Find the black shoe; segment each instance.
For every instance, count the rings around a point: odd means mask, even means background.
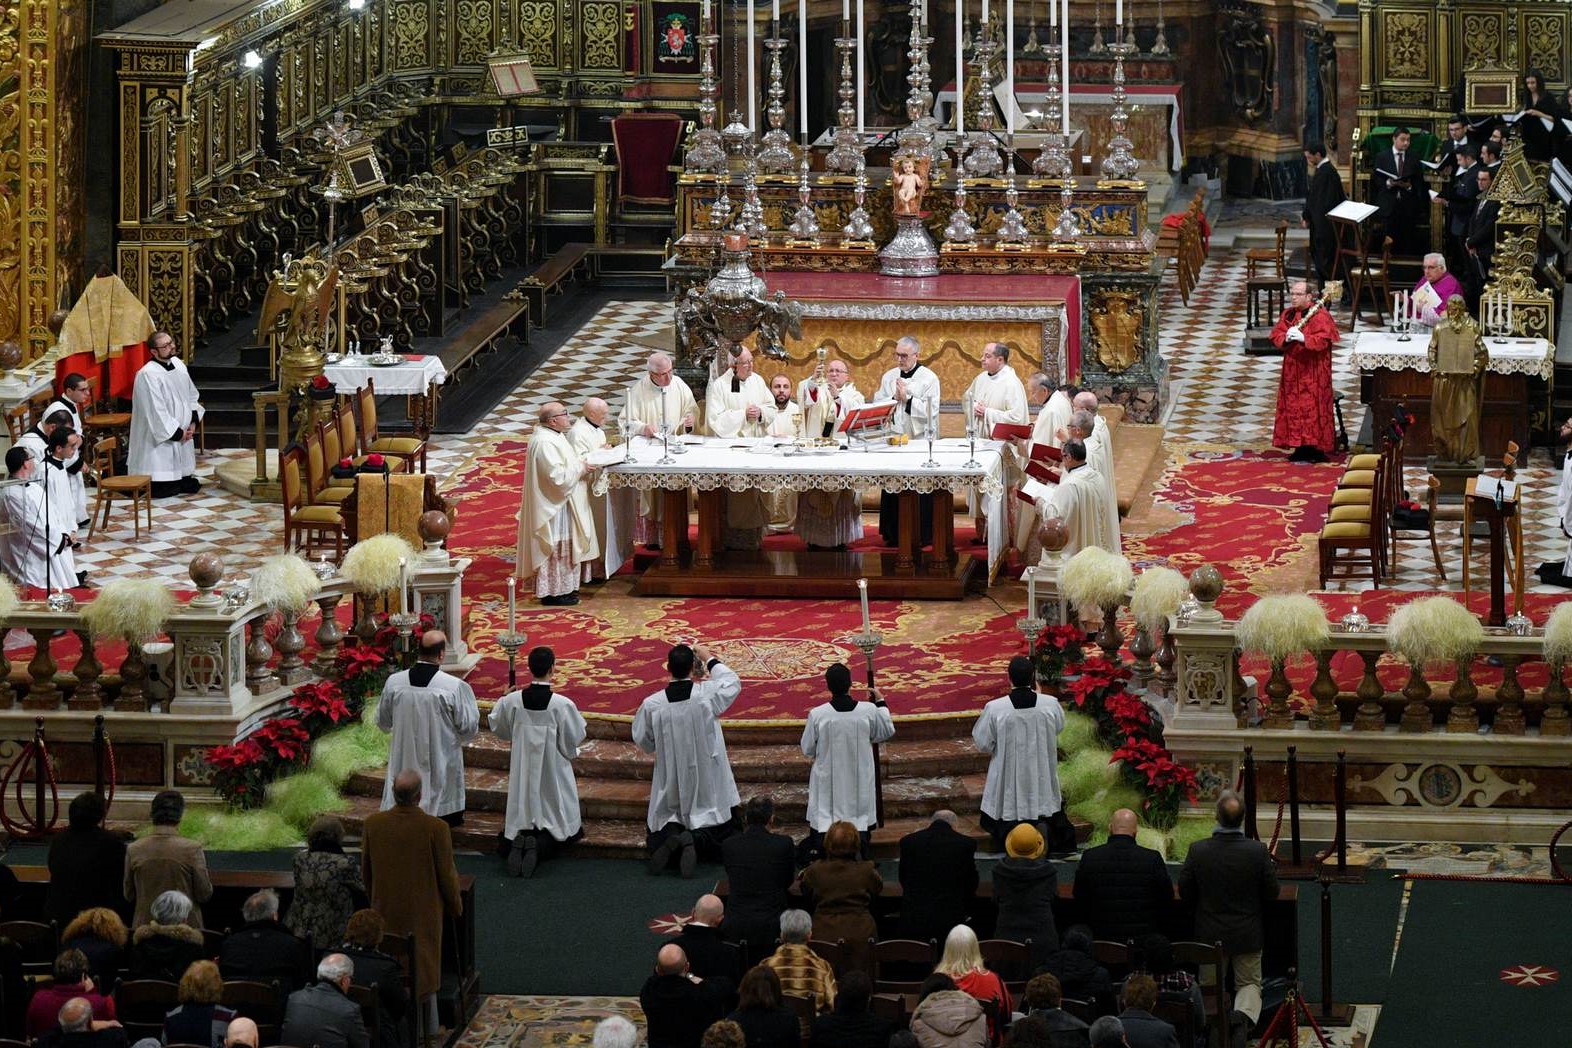
[[[544,597],[540,599],[541,604],[547,606],[570,606],[579,604],[579,598],[576,591],[571,593]]]
[[[77,522],[78,528],[81,529],[86,529],[92,521],[89,519],[84,519]]]
[[[85,588],[90,585],[88,581],[87,573],[85,571],[77,573],[77,588]]]
[[[522,833],[512,841],[506,859],[506,867],[510,876],[517,877],[522,876],[524,844],[530,839]]]
[[[538,841],[533,835],[520,834],[509,854],[508,863],[509,872],[513,877],[527,878],[531,877],[537,866],[539,860]]]
[[[689,879],[694,876],[697,860],[695,843],[691,832],[684,831],[677,838],[681,845],[681,854],[679,858],[679,871],[682,878]]]
[[[680,845],[679,837],[688,837],[691,842],[691,836],[685,833],[680,835],[667,835],[651,853],[647,861],[647,872],[652,875],[658,875],[664,872],[669,865],[672,854]]]
[[[1234,1010],[1229,1017],[1231,1036],[1231,1043],[1238,1048],[1246,1048],[1249,1036],[1254,1026],[1253,1021],[1244,1013]]]

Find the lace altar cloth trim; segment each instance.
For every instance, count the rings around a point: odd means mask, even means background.
[[[1402,343],[1389,333],[1360,333],[1351,358],[1354,367],[1363,372],[1379,369],[1406,370],[1428,373],[1428,335],[1416,332],[1411,342]],[[1554,347],[1545,339],[1512,338],[1501,343],[1487,337],[1486,344],[1489,355],[1488,371],[1504,375],[1524,374],[1548,380],[1554,371]]]

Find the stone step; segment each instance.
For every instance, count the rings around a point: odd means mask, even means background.
[[[956,714],[923,714],[902,717],[897,701],[892,706],[896,720],[897,740],[903,743],[918,740],[949,739],[969,739],[979,711]],[[796,719],[775,721],[723,721],[723,731],[729,749],[735,752],[744,746],[763,745],[796,746],[800,744],[803,720]],[[588,738],[631,741],[632,715],[586,714]]]
[[[904,739],[901,735],[881,745],[881,763],[885,778],[984,773],[990,756],[978,751],[968,736],[949,739]],[[742,782],[807,782],[811,764],[796,743],[728,747],[735,780]],[[580,779],[635,779],[648,782],[652,775],[654,757],[627,740],[591,738],[582,746],[574,767]],[[465,765],[504,771],[509,768],[509,747],[505,741],[486,731],[465,747]]]

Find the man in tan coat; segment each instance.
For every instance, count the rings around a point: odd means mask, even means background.
[[[178,790],[164,790],[155,795],[150,807],[152,830],[147,836],[130,844],[127,848],[123,889],[126,899],[134,905],[133,929],[150,922],[150,905],[165,891],[181,891],[195,904],[186,923],[197,929],[204,927],[200,904],[211,899],[213,892],[200,842],[179,836],[178,827],[184,812],[184,797]]]
[[[366,818],[363,828],[362,873],[373,907],[384,919],[388,933],[415,936],[418,988],[426,1014],[426,1034],[438,1034],[436,994],[441,982],[441,948],[444,915],[459,917],[463,912],[453,855],[451,831],[446,822],[421,810],[422,779],[417,771],[407,770],[396,775],[393,788],[394,807]]]

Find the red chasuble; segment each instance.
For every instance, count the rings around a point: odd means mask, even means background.
[[[1270,334],[1271,342],[1284,350],[1277,408],[1272,441],[1274,446],[1292,448],[1309,445],[1331,455],[1334,449],[1334,429],[1331,370],[1331,346],[1340,340],[1337,325],[1324,308],[1300,325],[1303,310],[1286,309]],[[1288,328],[1299,324],[1305,336],[1304,343],[1286,341]]]

